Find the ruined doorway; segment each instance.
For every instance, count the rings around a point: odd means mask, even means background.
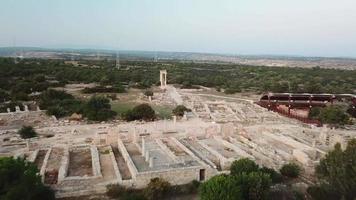
[[[200,169],[199,174],[199,181],[204,181],[205,179],[205,169]]]

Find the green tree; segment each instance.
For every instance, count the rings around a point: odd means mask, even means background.
[[[323,123],[331,124],[336,125],[343,125],[348,124],[352,121],[350,121],[350,117],[346,110],[346,109],[343,108],[338,106],[328,106],[330,107],[322,108],[312,108],[309,114],[309,117],[312,118],[320,120]]]
[[[243,172],[242,174],[236,176],[235,178],[237,181],[239,185],[241,185],[243,197],[247,200],[260,200],[267,199],[267,198],[269,194],[271,183],[270,175],[262,172],[253,172],[247,173]]]
[[[301,169],[300,168],[297,164],[293,163],[290,163],[283,165],[280,170],[280,173],[284,176],[291,178],[297,178],[300,174]]]
[[[84,116],[85,116],[90,120],[101,121],[105,121],[112,118],[116,115],[116,112],[112,111],[109,99],[106,98],[101,96],[92,96],[89,101],[85,104],[84,109]]]
[[[200,198],[202,200],[238,200],[243,199],[241,185],[240,186],[234,176],[220,175],[218,175],[213,177],[207,181],[202,184],[201,185],[199,190]]]
[[[182,117],[184,114],[184,112],[189,112],[192,110],[187,108],[183,105],[179,105],[175,108],[174,108],[172,112],[174,115]]]
[[[2,157],[4,158],[0,158],[0,200],[20,200],[24,199],[29,200],[55,200],[54,192],[48,187],[44,186],[39,175],[37,167],[33,164],[25,161],[21,159],[17,159],[6,157]]]
[[[26,139],[30,138],[38,136],[37,135],[37,134],[33,127],[29,126],[23,126],[18,132],[18,134],[22,137],[20,138]]]
[[[259,170],[259,166],[253,161],[247,158],[244,158],[233,162],[231,165],[230,170],[232,175],[238,175],[243,173],[244,172],[248,174],[249,173],[253,172],[257,172]]]
[[[147,104],[140,104],[132,109],[132,110],[127,111],[123,116],[125,120],[129,121],[140,120],[151,121],[155,119],[156,117],[155,111],[152,108],[152,107]]]
[[[348,142],[347,148],[343,151],[340,144],[336,144],[333,150],[328,153],[323,159],[321,159],[320,163],[316,168],[316,174],[322,184],[315,186],[314,190],[318,190],[326,192],[326,197],[329,193],[334,194],[339,194],[343,199],[348,200],[352,200],[356,198],[356,160],[356,139],[353,139]]]
[[[265,167],[263,167],[259,170],[262,172],[266,174],[269,174],[272,181],[272,183],[280,183],[284,180],[283,179],[282,175],[275,170],[271,168]]]

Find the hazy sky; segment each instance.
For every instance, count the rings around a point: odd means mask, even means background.
[[[64,47],[87,48],[116,48],[124,50],[182,51],[246,54],[279,54],[321,56],[349,56],[356,57],[356,0],[0,0],[0,46],[14,46]]]

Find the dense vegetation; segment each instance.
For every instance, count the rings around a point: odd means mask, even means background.
[[[329,107],[322,108],[316,107],[312,108],[310,114],[309,112],[309,117],[315,119],[317,119],[323,123],[325,123],[335,125],[342,125],[349,124],[351,123],[350,119],[350,115],[346,111],[346,109],[339,106],[327,106]],[[349,112],[354,110],[350,108]]]
[[[43,185],[41,181],[37,167],[33,164],[25,161],[21,159],[17,159],[5,157],[0,159],[0,200],[18,200],[22,199],[31,200],[55,200],[54,193],[49,187]]]
[[[200,198],[203,200],[221,199],[232,200],[240,199],[243,200],[280,199],[284,198],[280,196],[278,199],[270,187],[274,184],[281,183],[283,180],[282,175],[272,169],[264,167],[261,168],[253,161],[246,158],[233,162],[231,166],[231,175],[219,175],[212,178],[207,181],[201,185],[200,190]],[[285,165],[281,169],[285,168]]]
[[[22,137],[20,138],[26,139],[30,138],[35,137],[37,136],[37,132],[35,131],[33,127],[29,126],[23,126],[18,132],[18,134]]]
[[[190,183],[183,185],[172,185],[167,181],[160,178],[153,178],[150,182],[146,187],[142,189],[138,189],[128,188],[118,185],[109,185],[107,188],[107,194],[110,198],[114,199],[127,200],[150,200],[171,199],[172,196],[176,197],[182,195],[197,194],[200,183],[197,181],[193,181]]]
[[[42,109],[46,109],[48,115],[53,115],[57,117],[69,116],[74,113],[79,113],[86,117],[90,120],[99,121],[104,121],[112,118],[117,114],[111,110],[110,100],[101,96],[95,96],[91,97],[88,101],[83,101],[76,99],[71,95],[63,91],[59,91],[50,89],[45,91],[40,95],[39,100],[39,104]]]
[[[174,115],[182,117],[184,114],[184,112],[191,112],[191,109],[186,108],[184,105],[179,105],[175,108],[174,108],[172,112]]]
[[[139,105],[134,107],[133,109],[129,110],[125,113],[124,113],[122,117],[126,120],[129,121],[139,120],[150,121],[154,120],[156,117],[155,111],[153,109],[150,105],[146,104],[141,104]]]
[[[311,68],[300,68],[252,66],[248,66],[232,64],[214,64],[186,63],[171,61],[161,63],[157,63],[146,61],[122,61],[120,70],[114,68],[114,64],[103,60],[100,64],[93,61],[81,61],[90,64],[98,64],[100,68],[82,67],[76,67],[63,61],[57,60],[27,59],[15,64],[13,59],[7,58],[0,58],[0,88],[1,100],[6,99],[21,99],[32,92],[45,90],[49,87],[61,85],[68,82],[82,82],[87,83],[96,82],[105,85],[119,86],[125,84],[131,87],[143,88],[147,88],[159,82],[159,70],[163,68],[168,69],[168,82],[181,84],[189,89],[193,85],[200,85],[225,89],[229,92],[238,91],[247,91],[264,92],[268,91],[279,92],[312,92],[317,93],[321,92],[336,93],[352,93],[356,88],[356,71],[331,69]]]
[[[326,158],[321,159],[320,164],[316,168],[316,174],[319,179],[319,184],[311,187],[307,190],[315,200],[330,200],[337,199],[354,200],[356,196],[356,138],[349,141],[347,146],[345,150],[342,150],[340,144],[336,144],[334,150],[330,151],[325,157]]]
[[[6,107],[14,110],[16,105],[22,105],[18,102],[33,100],[39,103],[42,109],[46,109],[49,114],[59,117],[67,116],[73,113],[85,113],[83,102],[69,95],[63,95],[52,91],[47,88],[62,86],[67,83],[100,83],[97,87],[83,89],[83,93],[115,93],[124,92],[126,88],[134,87],[147,90],[146,95],[152,95],[148,88],[159,83],[159,69],[168,69],[168,83],[173,84],[181,84],[183,88],[197,88],[196,85],[214,87],[218,90],[230,94],[237,92],[251,91],[261,93],[269,91],[276,92],[302,92],[325,93],[354,93],[356,86],[356,70],[321,69],[317,67],[313,68],[300,68],[252,66],[233,64],[213,64],[171,61],[163,61],[159,63],[148,61],[121,61],[121,68],[117,70],[113,61],[109,60],[96,61],[90,60],[80,60],[78,65],[74,65],[61,60],[29,59],[20,60],[16,62],[11,58],[0,58],[0,112],[6,112]],[[311,116],[327,123],[335,123],[329,116],[336,113],[332,109]],[[341,124],[347,124],[347,116],[337,115],[337,120],[341,119]],[[108,116],[96,118],[89,114],[89,118],[99,120],[106,118],[110,118],[115,114],[111,112]],[[355,116],[356,108],[348,108],[349,115]],[[44,95],[38,96],[38,92],[44,92]]]

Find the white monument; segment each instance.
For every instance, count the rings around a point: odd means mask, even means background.
[[[160,70],[160,77],[161,89],[165,89],[167,84],[167,71],[165,70]]]

